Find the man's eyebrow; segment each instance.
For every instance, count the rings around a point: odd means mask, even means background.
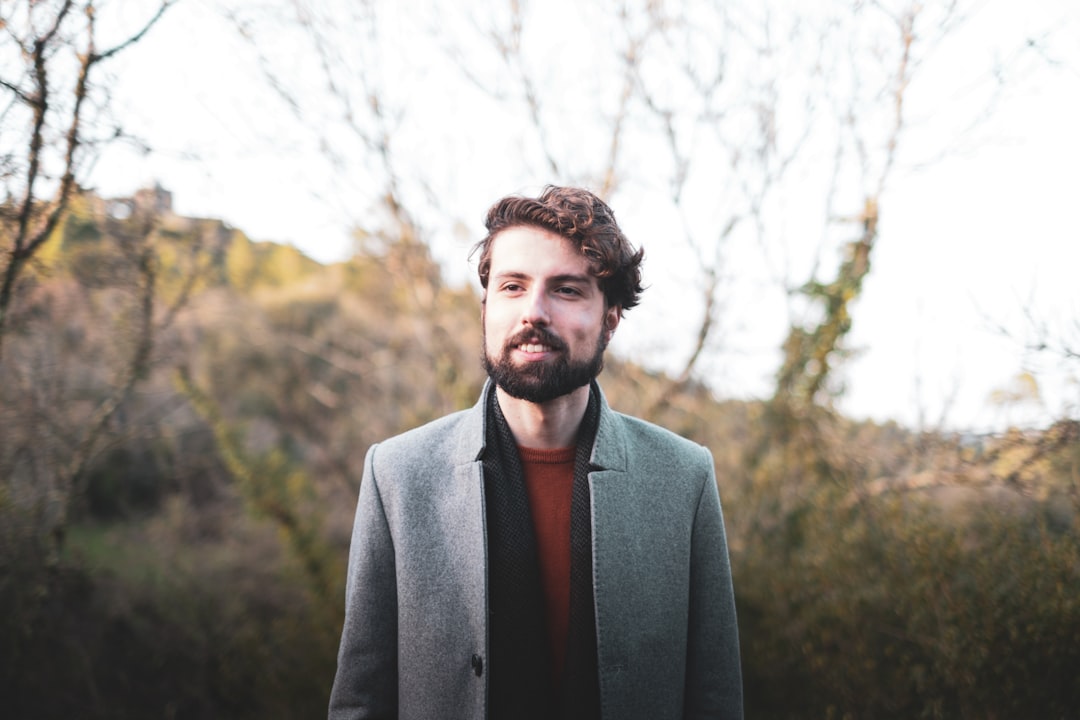
[[[560,284],[567,283],[587,285],[591,284],[593,276],[586,273],[563,273],[546,278],[544,281],[550,284]],[[534,280],[534,276],[522,271],[515,271],[507,270],[493,274],[490,279],[499,281],[508,280]]]
[[[553,283],[571,283],[590,284],[594,276],[587,274],[578,274],[569,273],[552,276],[549,281]]]
[[[498,280],[507,279],[515,279],[522,280],[529,279],[532,277],[525,272],[517,271],[504,271],[493,274],[491,277]]]

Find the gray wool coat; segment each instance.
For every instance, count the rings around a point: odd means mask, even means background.
[[[388,719],[487,719],[487,552],[481,455],[485,443],[484,410],[490,381],[477,405],[373,446],[366,457],[349,559],[345,618],[329,712],[329,720]],[[742,686],[735,610],[727,546],[711,453],[706,449],[657,426],[612,411],[601,395],[601,414],[591,463],[599,469],[589,473],[592,508],[593,566],[601,708],[604,720],[742,717]]]

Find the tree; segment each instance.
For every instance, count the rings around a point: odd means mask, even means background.
[[[4,257],[0,269],[0,359],[21,274],[53,234],[99,147],[109,139],[123,134],[118,126],[110,132],[97,125],[94,115],[107,101],[107,96],[93,82],[98,66],[142,39],[176,0],[162,0],[148,19],[132,33],[103,49],[99,47],[98,8],[94,0],[22,0],[6,3],[0,11],[0,31],[4,35],[0,59],[0,91],[4,96],[0,113],[0,182],[0,235]]]
[[[182,310],[223,253],[224,240],[230,235],[217,223],[188,221],[137,205],[128,217],[116,217],[99,197],[84,193],[73,196],[57,231],[58,253],[47,277],[28,282],[19,306],[33,332],[13,335],[3,362],[4,382],[0,390],[0,420],[6,429],[0,438],[0,499],[16,497],[25,517],[36,517],[27,534],[49,558],[60,548],[69,525],[83,508],[88,483],[104,452],[122,446],[131,436],[151,436],[153,420],[148,421],[135,392],[161,365],[176,361],[183,349],[172,331]]]
[[[650,284],[665,296],[634,311],[669,330],[662,339],[644,332],[633,354],[669,371],[671,383],[651,400],[655,412],[680,388],[703,379],[723,393],[723,374],[760,374],[761,364],[781,365],[785,338],[794,327],[809,332],[824,320],[821,292],[834,282],[854,232],[863,235],[867,207],[874,207],[873,233],[863,243],[869,273],[878,232],[888,232],[889,189],[907,169],[936,160],[985,117],[1002,90],[989,58],[978,76],[955,77],[976,100],[944,122],[920,103],[919,90],[943,76],[933,65],[956,39],[976,5],[962,2],[839,2],[794,9],[789,4],[627,1],[615,3],[430,3],[421,14],[374,0],[343,8],[328,3],[281,0],[273,11],[234,3],[229,16],[257,51],[264,73],[303,128],[317,137],[336,181],[370,203],[355,203],[357,224],[369,237],[383,233],[416,239],[442,258],[462,227],[475,236],[475,222],[462,216],[510,190],[529,190],[549,182],[587,185],[606,197],[649,255]],[[940,144],[912,153],[907,140],[935,121]],[[275,53],[285,36],[302,52]],[[829,351],[826,375],[838,365],[843,353]],[[856,294],[842,303],[849,328]],[[762,384],[753,393],[768,396],[774,389]]]

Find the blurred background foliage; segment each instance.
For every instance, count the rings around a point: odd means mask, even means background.
[[[405,84],[377,72],[391,44],[374,4],[358,3],[349,22],[296,5],[226,4],[237,31],[257,50],[270,87],[287,100],[318,76],[331,98],[321,105],[290,104],[337,165],[369,173],[352,257],[323,265],[287,245],[255,241],[219,220],[178,216],[164,187],[143,188],[130,198],[102,198],[82,181],[107,142],[129,139],[109,115],[109,92],[99,67],[146,35],[173,2],[162,0],[109,45],[96,28],[97,6],[88,0],[33,0],[0,4],[0,429],[0,715],[15,718],[299,718],[325,714],[342,618],[344,570],[363,458],[370,443],[476,402],[482,382],[478,294],[472,285],[452,281],[433,256],[435,230],[449,218],[421,165],[406,162]],[[614,70],[598,62],[596,82],[622,92],[574,112],[596,132],[587,154],[549,133],[566,99],[533,82],[529,40],[549,33],[520,2],[503,6],[472,55],[447,63],[508,107],[524,101],[521,160],[540,157],[541,175],[592,187],[605,196],[636,185],[684,220],[669,227],[672,253],[689,249],[690,347],[669,375],[612,355],[601,379],[613,408],[651,420],[711,448],[731,545],[749,718],[1073,718],[1080,712],[1080,423],[1070,416],[1043,427],[980,435],[855,421],[836,411],[853,312],[872,267],[880,207],[908,129],[904,102],[918,67],[955,29],[957,3],[903,3],[895,13],[881,3],[854,3],[816,27],[814,15],[730,16],[710,5],[587,6],[616,46]],[[790,195],[825,186],[824,231],[808,276],[792,270],[773,289],[789,300],[771,396],[742,402],[715,396],[703,358],[717,351],[733,275],[726,243],[745,228],[767,256],[816,244],[770,224]],[[798,83],[787,65],[758,62],[788,48],[828,50]],[[284,25],[307,37],[302,54],[263,52]],[[1039,346],[1074,364],[1080,356],[1071,338],[1038,335]],[[811,131],[837,136],[834,168],[805,144]],[[1032,376],[994,399],[1004,405],[1038,396]],[[810,114],[786,125],[781,107],[790,101]],[[847,98],[842,84],[825,80],[865,72]],[[799,164],[834,177],[809,183]],[[670,93],[676,84],[695,100],[687,103]],[[356,43],[357,29],[382,43]]]
[[[78,195],[47,246],[49,261],[32,267],[9,327],[0,398],[0,692],[8,718],[311,717],[323,714],[335,665],[347,547],[364,453],[374,441],[476,401],[483,379],[479,364],[479,299],[472,289],[446,286],[422,244],[389,240],[342,263],[320,266],[289,247],[253,241],[223,223],[158,212],[112,218],[108,204],[90,193]],[[664,425],[713,449],[731,542],[750,717],[1073,717],[1080,703],[1080,447],[1077,423],[1065,420],[1041,431],[972,438],[847,420],[807,393],[783,392],[762,402],[719,401],[707,390],[611,357],[601,380],[613,406]],[[101,429],[91,427],[141,347],[139,332],[152,332],[152,350]],[[140,321],[144,281],[130,249],[137,244],[157,270],[153,323]]]

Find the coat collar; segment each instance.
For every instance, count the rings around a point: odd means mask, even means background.
[[[625,471],[627,462],[626,441],[620,416],[610,409],[602,389],[600,389],[600,416],[596,439],[590,461],[594,469],[605,470]],[[485,409],[489,393],[494,391],[494,384],[489,378],[485,384],[478,402],[466,412],[459,429],[455,444],[454,463],[459,464],[479,462],[483,456],[485,447],[486,429]]]

